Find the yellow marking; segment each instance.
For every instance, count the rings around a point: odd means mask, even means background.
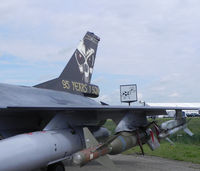
[[[72,81],[73,89],[73,91],[79,91],[77,92],[87,93],[88,92],[87,85],[88,84],[85,84],[77,82]]]
[[[69,81],[65,80],[62,80],[62,84],[64,89],[70,89],[70,85]]]
[[[71,89],[72,91],[76,91],[82,93],[87,93],[97,95],[99,95],[99,90],[98,86],[94,86],[89,84],[86,84],[78,82],[65,80],[62,80],[62,84],[64,89],[69,89],[67,90]]]
[[[92,94],[94,94],[98,95],[99,94],[99,90],[98,87],[94,86],[92,86]]]

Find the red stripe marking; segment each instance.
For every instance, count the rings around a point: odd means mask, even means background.
[[[151,139],[152,137],[152,141],[154,144],[154,136],[153,131],[150,131]]]

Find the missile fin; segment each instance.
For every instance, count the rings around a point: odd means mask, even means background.
[[[185,133],[186,133],[190,136],[193,136],[194,135],[187,127],[183,129]]]
[[[99,158],[95,160],[100,163],[102,165],[110,170],[114,170],[117,171],[115,170],[119,171],[118,167],[117,169],[116,167],[112,160],[110,159],[108,155],[104,155],[106,156],[102,156]]]
[[[86,148],[95,147],[99,145],[99,143],[98,142],[86,126],[85,128],[84,126],[83,131],[85,140]]]
[[[168,138],[164,138],[172,145],[174,145],[174,142],[167,137]]]

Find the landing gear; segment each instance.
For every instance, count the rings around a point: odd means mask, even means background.
[[[48,166],[47,171],[65,171],[65,168],[63,163],[61,162],[59,162]]]

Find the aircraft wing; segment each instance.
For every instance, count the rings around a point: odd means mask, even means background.
[[[145,112],[146,115],[164,115],[166,114],[166,110],[200,110],[199,108],[191,107],[160,107],[153,106],[155,107],[147,106],[111,106],[97,105],[95,106],[70,106],[62,107],[58,106],[50,107],[37,107],[19,106],[21,107],[15,106],[9,106],[6,108],[2,108],[0,111],[13,111],[17,112],[18,111],[22,111],[49,112],[66,112],[66,115],[68,111],[69,112],[78,113],[79,114],[87,112],[98,114],[114,113],[117,115],[118,113],[137,112],[135,111],[141,112]]]

